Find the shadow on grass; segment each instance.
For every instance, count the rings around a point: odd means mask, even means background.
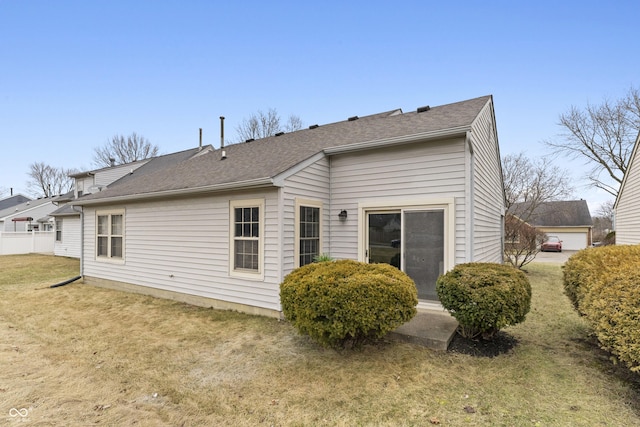
[[[458,334],[454,336],[448,348],[448,351],[458,353],[479,357],[483,357],[492,358],[509,352],[520,342],[514,337],[503,331],[498,331],[491,340],[465,338]]]
[[[632,390],[640,397],[640,373],[633,372],[623,363],[618,361],[616,357],[611,353],[601,348],[595,335],[592,334],[587,336],[579,338],[572,338],[571,340],[579,345],[581,349],[593,355],[598,367],[600,371],[613,376],[629,385]],[[640,400],[638,399],[636,407],[640,413]]]

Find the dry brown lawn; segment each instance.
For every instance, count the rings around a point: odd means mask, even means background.
[[[78,275],[78,260],[48,256],[0,256],[0,425],[69,426],[101,425],[114,426],[168,426],[259,425],[314,426],[318,425],[443,426],[640,426],[640,382],[595,347],[583,322],[575,315],[561,291],[559,265],[532,265],[529,269],[534,291],[533,309],[524,324],[505,330],[519,342],[510,352],[489,359],[451,352],[437,352],[405,343],[387,341],[358,350],[336,351],[323,349],[298,334],[288,323],[266,318],[197,307],[171,301],[88,286],[78,282],[52,289],[47,286]]]

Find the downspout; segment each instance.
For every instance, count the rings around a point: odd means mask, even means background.
[[[84,212],[82,207],[80,207],[80,222],[81,220],[80,235],[80,276],[84,276],[84,224]],[[76,206],[72,206],[73,210],[76,211]]]
[[[465,207],[466,217],[468,217],[466,234],[467,248],[467,258],[466,262],[474,262],[474,238],[475,234],[474,211],[475,194],[474,181],[475,177],[474,170],[474,154],[473,145],[471,140],[470,131],[467,131],[466,136],[465,143],[468,147],[469,156],[466,170],[468,178],[466,181],[466,196]]]
[[[55,288],[63,286],[71,283],[81,278],[82,276],[80,275],[75,277],[59,283],[49,286],[49,288]]]
[[[333,217],[332,213],[333,203],[332,180],[332,156],[327,154],[327,158],[329,177],[329,184],[328,188],[329,194],[329,220],[328,224],[329,242],[329,250],[328,252],[331,257],[335,258],[333,251],[333,236],[332,229]]]

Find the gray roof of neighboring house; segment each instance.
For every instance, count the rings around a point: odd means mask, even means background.
[[[527,221],[530,224],[539,227],[567,227],[592,226],[593,224],[586,200],[574,200],[572,201],[554,201],[542,203],[536,207]],[[520,212],[524,211],[527,207],[527,203],[516,203],[513,207],[512,212],[517,215]]]
[[[18,194],[16,195],[10,196],[0,200],[0,211],[2,211],[13,206],[15,206],[31,200],[31,199],[25,196]]]
[[[52,203],[53,199],[51,198],[40,198],[35,200],[29,200],[23,203],[4,209],[0,212],[0,219],[10,216],[16,215],[22,212],[27,212],[41,205],[48,203]]]
[[[69,177],[74,178],[81,178],[93,176],[97,173],[115,168],[118,168],[129,165],[134,165],[139,163],[143,163],[147,161],[147,159],[141,159],[143,160],[134,161],[129,163],[123,164],[115,164],[111,166],[102,167],[98,169],[81,171],[70,174],[69,173]]]
[[[319,126],[245,143],[233,144],[217,150],[206,151],[199,155],[193,155],[177,163],[140,173],[147,166],[153,166],[151,162],[111,185],[103,191],[89,195],[72,203],[79,204],[106,199],[138,197],[171,193],[191,189],[208,188],[233,184],[243,185],[275,177],[324,150],[355,144],[384,140],[393,143],[394,139],[416,135],[442,132],[459,129],[461,134],[468,130],[484,107],[492,100],[491,95],[431,108],[423,112],[414,111],[406,113],[396,110]],[[222,151],[226,152],[226,158],[222,160]]]

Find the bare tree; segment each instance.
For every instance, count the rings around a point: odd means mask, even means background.
[[[78,172],[74,169],[68,169],[53,167],[42,162],[38,162],[30,165],[30,170],[28,174],[30,178],[27,184],[30,193],[36,197],[50,197],[62,194],[72,190],[74,181],[69,175]]]
[[[539,246],[545,236],[530,223],[537,208],[543,203],[569,197],[573,191],[567,173],[551,163],[548,158],[540,158],[533,161],[521,153],[504,156],[502,160],[506,212],[505,219],[505,259],[516,267],[520,268],[532,261],[539,251]]]
[[[613,243],[608,237],[613,228],[614,209],[614,202],[609,200],[600,205],[596,212],[595,216],[593,218],[592,238],[594,243],[607,244]]]
[[[149,140],[134,132],[127,137],[120,135],[114,135],[105,145],[94,149],[94,153],[93,162],[96,167],[107,167],[116,164],[116,165],[129,163],[157,156],[159,152],[159,147],[151,144]]]
[[[573,106],[567,113],[560,115],[559,125],[564,129],[559,140],[552,140],[544,142],[553,149],[556,154],[563,154],[574,159],[581,159],[593,167],[587,173],[586,178],[592,187],[603,189],[612,195],[616,197],[625,172],[626,172],[635,140],[640,130],[640,91],[632,87],[623,98],[615,101],[604,100],[601,105],[594,105],[588,104],[583,110]]]
[[[284,125],[276,109],[270,108],[266,113],[261,110],[242,121],[236,128],[238,142],[243,142],[248,140],[257,139],[268,137],[280,132],[290,132],[302,129],[303,125],[301,119],[295,115],[290,115]]]

